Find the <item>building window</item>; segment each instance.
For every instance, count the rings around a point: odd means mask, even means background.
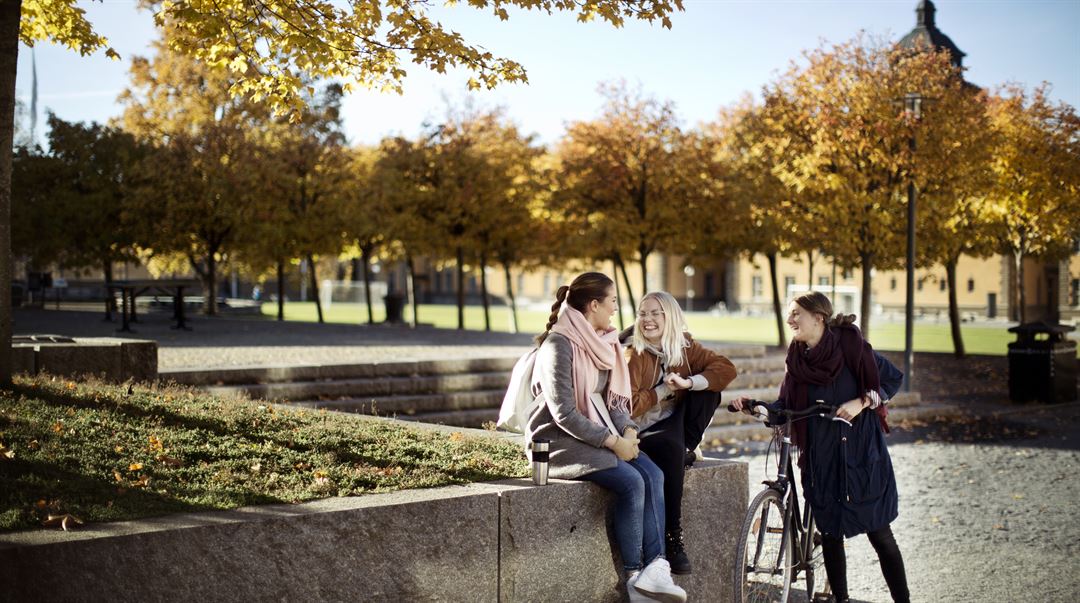
[[[795,277],[791,276],[784,276],[784,291],[785,299],[791,298],[791,290],[795,283]]]
[[[890,290],[894,292],[897,288],[897,280],[894,276],[890,281]]]
[[[918,278],[916,287],[917,291],[922,291],[923,289],[923,280]]]
[[[524,274],[519,273],[517,276],[516,293],[520,293],[524,290],[525,284],[525,279]]]
[[[830,282],[829,281],[829,277],[825,276],[820,276],[818,281],[818,285],[821,286],[829,286]]]
[[[842,273],[842,278],[846,280],[850,280],[851,279],[853,274],[851,269],[844,269]]]
[[[552,293],[551,284],[551,274],[545,271],[543,279],[543,294],[545,298],[553,297]]]
[[[946,279],[940,279],[939,282],[939,290],[941,291],[945,291],[947,286],[947,284]]]
[[[973,278],[969,278],[967,284],[967,291],[969,292],[973,292],[975,288],[975,282]]]
[[[751,294],[754,299],[760,299],[763,295],[763,284],[761,276],[756,275],[752,277],[752,289]]]
[[[1080,306],[1080,279],[1072,279],[1070,286],[1070,300],[1069,305],[1074,306]]]

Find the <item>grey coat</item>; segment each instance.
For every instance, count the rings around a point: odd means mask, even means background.
[[[578,411],[572,383],[573,350],[571,342],[560,334],[550,333],[539,349],[534,370],[542,372],[538,377],[543,401],[529,418],[527,426],[529,439],[544,438],[550,440],[549,474],[551,478],[574,479],[592,472],[615,467],[617,463],[616,454],[602,445],[609,433],[607,428],[592,421]],[[627,413],[614,409],[609,412],[613,423],[621,435],[627,427],[638,428]],[[599,388],[606,389],[609,371],[600,371]]]

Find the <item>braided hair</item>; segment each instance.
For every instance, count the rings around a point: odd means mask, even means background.
[[[537,347],[545,341],[551,329],[557,322],[561,308],[564,302],[578,311],[584,313],[591,301],[605,299],[614,285],[614,281],[604,274],[596,272],[589,272],[578,275],[569,285],[560,286],[556,292],[556,301],[551,307],[551,312],[544,332],[538,335],[535,339]]]

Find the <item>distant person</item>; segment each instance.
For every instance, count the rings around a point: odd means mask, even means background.
[[[544,401],[529,419],[527,429],[530,439],[543,438],[550,441],[549,475],[555,478],[591,481],[615,494],[614,533],[626,574],[626,587],[632,602],[651,599],[684,602],[687,593],[673,582],[663,548],[664,523],[663,472],[638,448],[637,427],[630,418],[631,382],[616,331],[611,325],[611,317],[618,308],[613,280],[602,274],[592,272],[579,275],[570,285],[559,287],[546,330],[536,338],[540,345],[532,378],[533,392]]]
[[[837,409],[836,415],[850,423],[815,416],[792,424],[792,441],[800,451],[799,464],[805,498],[810,502],[822,540],[823,559],[829,583],[838,603],[849,602],[844,539],[866,533],[876,552],[893,601],[907,603],[910,599],[903,559],[889,524],[898,517],[898,494],[891,460],[885,441],[885,402],[899,390],[904,375],[886,359],[874,352],[854,323],[855,316],[839,314],[832,318],[833,306],[824,293],[812,292],[796,298],[790,305],[787,322],[793,333],[786,360],[787,371],[780,390],[778,403],[787,409],[802,410],[818,399]],[[748,399],[742,397],[731,402],[738,409],[745,409]]]
[[[681,505],[685,467],[695,462],[695,453],[720,401],[720,393],[736,377],[736,369],[730,360],[695,341],[688,332],[683,312],[674,297],[661,291],[646,294],[640,303],[635,324],[629,337],[629,368],[632,386],[632,417],[640,428],[640,447],[664,472],[664,480],[666,556],[674,574],[691,574],[691,565],[685,550],[681,520]]]

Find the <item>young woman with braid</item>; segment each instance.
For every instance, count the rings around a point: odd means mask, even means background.
[[[640,303],[628,351],[632,390],[632,417],[640,428],[640,448],[663,470],[664,478],[666,556],[674,574],[691,574],[690,561],[685,551],[681,521],[681,505],[685,466],[693,461],[693,455],[718,406],[721,392],[736,376],[736,369],[730,360],[701,345],[689,335],[683,312],[674,297],[666,292],[658,291],[646,294]]]
[[[872,350],[854,323],[853,315],[834,314],[829,298],[816,291],[797,297],[790,305],[787,323],[793,333],[786,360],[786,374],[780,390],[778,403],[789,409],[802,410],[818,399],[837,408],[836,415],[848,422],[816,417],[792,425],[792,439],[799,452],[802,485],[822,537],[822,549],[826,573],[837,603],[849,602],[844,539],[865,533],[877,553],[880,566],[894,602],[907,603],[910,599],[903,559],[889,525],[898,515],[898,495],[891,459],[884,439],[886,402],[899,389],[903,375],[890,362]],[[742,410],[749,400],[740,397],[731,403]]]
[[[543,401],[527,422],[529,439],[549,439],[549,475],[554,478],[587,480],[614,493],[614,534],[627,577],[626,586],[631,601],[659,600],[673,602],[684,602],[687,594],[671,580],[670,567],[663,554],[664,517],[663,472],[638,448],[637,426],[630,418],[631,383],[616,331],[610,324],[617,305],[613,280],[600,273],[580,274],[569,286],[559,287],[547,327],[536,339],[540,345],[532,378],[532,391]]]

